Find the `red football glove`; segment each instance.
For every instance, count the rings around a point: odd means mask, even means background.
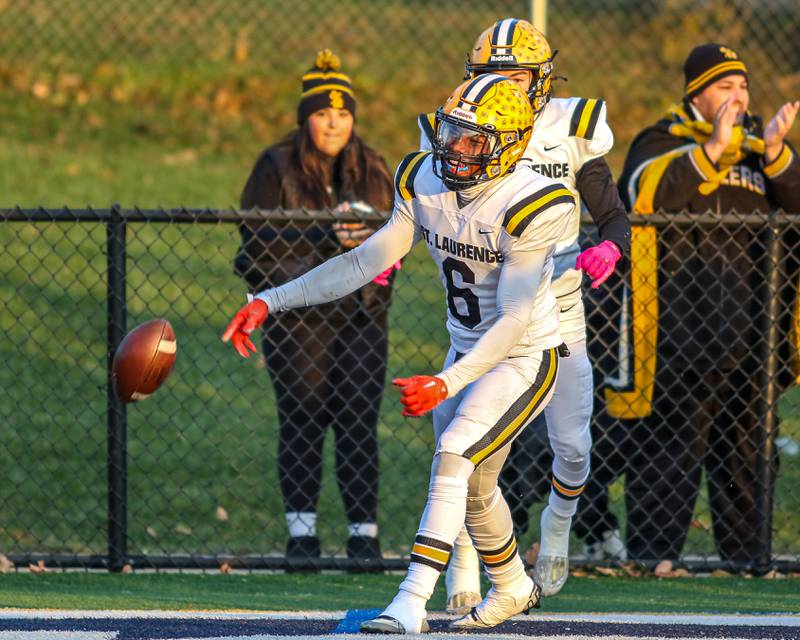
[[[404,406],[403,416],[410,417],[419,417],[430,411],[446,399],[449,394],[445,383],[442,379],[432,376],[419,375],[406,378],[395,378],[392,383],[402,389],[401,401]]]
[[[592,288],[597,289],[601,284],[607,280],[614,271],[616,265],[621,257],[621,253],[618,247],[612,241],[606,240],[598,245],[587,249],[580,254],[577,259],[575,268],[586,272],[592,279]]]
[[[222,342],[231,341],[234,347],[242,357],[248,358],[251,351],[255,353],[257,349],[250,339],[250,334],[257,328],[261,326],[268,316],[268,306],[262,299],[254,299],[239,310],[235,315],[222,335]]]

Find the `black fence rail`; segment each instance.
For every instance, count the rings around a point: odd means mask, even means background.
[[[322,422],[322,435],[289,456],[315,484],[297,483],[315,507],[320,557],[286,556],[295,470],[287,469],[285,424],[293,424],[270,382],[278,370],[259,343],[259,356],[243,362],[218,336],[249,290],[286,278],[341,250],[343,223],[381,224],[381,215],[344,217],[332,212],[125,209],[115,206],[105,209],[0,209],[0,315],[3,333],[0,422],[5,447],[0,453],[0,551],[18,566],[44,561],[48,566],[120,569],[124,567],[290,569],[399,569],[405,566],[426,488],[432,438],[429,424],[401,419],[398,399],[383,384],[396,375],[439,371],[447,343],[437,272],[416,248],[388,286],[357,294],[352,307],[334,305],[279,326],[284,334],[266,336],[291,354],[305,325],[327,328],[336,340],[385,335],[388,314],[388,351],[377,367],[378,401],[339,390],[329,401],[377,438],[377,451],[370,451],[369,437],[349,442],[335,415],[299,417]],[[791,386],[797,322],[799,216],[778,213],[742,215],[660,214],[631,218],[635,228],[632,258],[603,289],[586,292],[589,347],[596,373],[593,475],[574,525],[573,562],[609,563],[623,558],[602,548],[608,531],[627,547],[627,557],[649,567],[666,557],[694,570],[796,570],[800,565],[800,497],[796,489],[800,473],[800,397]],[[158,315],[175,325],[179,359],[171,378],[152,399],[132,405],[121,404],[111,388],[110,367],[115,349],[128,329]],[[530,478],[531,528],[525,542],[535,541],[550,463],[542,425],[533,424],[517,443],[532,453],[518,472]],[[350,545],[364,524],[376,524],[383,557],[362,557]],[[290,374],[303,381],[319,375],[326,348],[322,337],[307,370],[289,361]],[[649,535],[654,526],[674,533],[672,541]],[[241,229],[250,229],[250,250],[243,251]],[[377,523],[367,513],[370,501],[377,503]],[[304,399],[283,395],[303,411]],[[308,452],[325,450],[320,460]]]

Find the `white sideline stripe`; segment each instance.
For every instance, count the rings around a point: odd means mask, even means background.
[[[2,608],[0,612],[0,619],[20,618],[25,619],[120,619],[140,618],[161,619],[215,619],[228,620],[232,619],[281,620],[318,620],[343,619],[348,611],[284,611],[278,612],[229,610],[225,611],[205,610],[192,611],[188,610],[175,611],[155,610],[83,610],[13,609]],[[590,614],[584,613],[516,615],[515,620],[534,622],[538,620],[565,622],[576,622],[721,626],[777,626],[800,627],[800,614],[636,614],[614,613]],[[432,611],[427,618],[435,620],[450,620],[454,616]]]
[[[283,611],[275,612],[244,610],[179,610],[174,611],[164,610],[70,610],[48,609],[2,608],[0,612],[0,620],[17,618],[26,619],[125,619],[138,618],[161,619],[215,619],[228,620],[232,619],[283,620],[316,620],[341,619],[345,617],[347,611]]]
[[[117,632],[87,632],[65,631],[0,631],[0,640],[114,640],[118,634]]]
[[[617,613],[595,614],[580,613],[578,614],[532,614],[528,616],[518,616],[514,619],[525,620],[543,619],[550,621],[638,624],[699,625],[704,626],[777,626],[800,627],[800,615],[794,614],[657,614],[633,614]]]
[[[605,635],[576,635],[572,634],[558,635],[539,635],[533,636],[521,634],[488,634],[482,635],[470,633],[467,637],[471,640],[496,640],[500,639],[521,640],[565,640],[663,640],[663,637],[649,636]],[[362,634],[340,634],[328,635],[297,635],[289,636],[267,635],[230,636],[191,638],[181,638],[178,640],[288,640],[332,640],[362,640],[366,637]],[[418,636],[428,640],[452,640],[459,637],[464,637],[453,632],[447,633],[438,633],[434,632]],[[371,634],[367,636],[372,640],[397,640],[398,635],[380,634]],[[714,640],[750,640],[746,639],[724,636],[716,636]],[[670,640],[697,640],[697,636],[692,637],[671,637]]]

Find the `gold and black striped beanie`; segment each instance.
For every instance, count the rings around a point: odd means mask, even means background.
[[[311,114],[318,110],[327,108],[344,109],[350,111],[355,117],[356,105],[350,77],[339,71],[341,66],[340,59],[328,49],[317,52],[314,66],[302,76],[302,91],[301,98],[298,108],[298,124],[302,125]]]
[[[747,69],[745,65],[740,59],[737,53],[727,46],[713,43],[696,46],[691,52],[684,63],[685,85],[685,96],[690,99],[702,92],[709,85],[724,77],[737,74],[747,78]]]

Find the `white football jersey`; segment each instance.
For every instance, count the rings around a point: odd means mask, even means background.
[[[336,256],[290,282],[258,293],[256,297],[266,302],[271,313],[330,302],[360,288],[407,254],[417,242],[424,241],[439,271],[447,302],[447,325],[453,350],[462,356],[437,375],[445,382],[450,398],[510,357],[526,356],[526,362],[561,344],[559,310],[550,288],[556,244],[563,235],[575,207],[575,198],[567,187],[524,166],[487,184],[470,202],[459,208],[458,194],[447,189],[433,171],[430,152],[414,152],[402,160],[395,174],[395,199],[393,212],[387,223],[356,248]]]
[[[585,163],[608,153],[613,146],[613,134],[607,122],[607,110],[604,100],[573,97],[569,98],[552,98],[535,119],[532,137],[520,163],[526,164],[542,175],[560,182],[572,192],[576,199],[580,203],[576,182],[577,173]],[[553,290],[558,298],[580,289],[582,276],[574,267],[580,249],[578,242],[580,223],[580,204],[574,208],[564,233],[557,243],[553,279]],[[431,139],[433,135],[434,114],[423,114],[418,117],[421,150],[431,150]]]
[[[395,213],[413,217],[417,239],[424,242],[437,266],[447,299],[447,327],[455,352],[467,353],[498,318],[497,293],[502,264],[512,252],[550,248],[527,328],[511,355],[520,355],[555,347],[560,343],[559,322],[555,299],[550,289],[556,243],[563,236],[575,205],[574,197],[563,184],[539,174],[525,166],[520,166],[511,174],[494,182],[464,207],[459,207],[456,193],[447,189],[433,172],[431,153],[417,152],[406,157],[397,169]]]

